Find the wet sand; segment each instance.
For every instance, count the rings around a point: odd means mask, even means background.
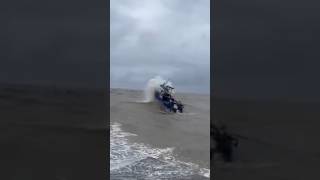
[[[160,112],[159,104],[155,103],[139,103],[138,101],[143,100],[143,92],[141,91],[118,89],[112,89],[110,95],[110,117],[111,123],[116,122],[121,124],[124,131],[136,134],[137,136],[129,138],[131,141],[139,143],[148,144],[156,148],[164,148],[173,147],[175,148],[174,152],[178,158],[180,160],[197,164],[205,168],[210,168],[210,100],[208,95],[184,94],[177,94],[177,96],[185,105],[185,112],[181,114],[165,114]]]
[[[10,179],[39,180],[47,179],[64,180],[75,179],[79,180],[84,179],[107,179],[107,146],[106,142],[107,134],[107,126],[104,95],[103,91],[47,87],[14,85],[2,85],[0,87],[0,111],[1,116],[0,125],[1,130],[0,133],[0,167],[2,170],[0,174],[0,179]]]

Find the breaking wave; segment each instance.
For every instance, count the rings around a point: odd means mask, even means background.
[[[180,161],[176,159],[173,152],[175,148],[167,148],[161,149],[157,148],[153,148],[145,144],[139,143],[135,143],[129,142],[128,137],[137,135],[130,133],[122,131],[121,126],[118,122],[111,124],[110,141],[110,169],[111,179],[129,179],[133,178],[138,179],[154,180],[161,179],[194,179],[194,177],[198,177],[195,179],[209,179],[210,175],[210,169],[201,168],[197,165],[192,163],[184,162]]]

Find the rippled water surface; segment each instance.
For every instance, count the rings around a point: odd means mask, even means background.
[[[170,147],[162,149],[155,148],[145,144],[132,142],[127,139],[131,136],[138,136],[132,133],[124,132],[121,128],[121,124],[117,123],[111,124],[110,141],[110,167],[111,179],[115,180],[144,179],[148,180],[167,179],[195,179],[209,179],[210,175],[210,170],[208,169],[202,168],[197,165],[192,163],[179,161],[177,157],[174,154],[174,148]]]

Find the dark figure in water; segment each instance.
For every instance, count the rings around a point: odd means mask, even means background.
[[[216,143],[216,147],[215,150],[216,152],[221,154],[223,158],[226,162],[231,162],[233,159],[233,147],[238,145],[238,140],[233,137],[229,134],[227,133],[225,125],[220,128],[218,128],[214,126],[213,129],[213,138]]]

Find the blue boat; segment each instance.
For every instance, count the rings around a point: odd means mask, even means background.
[[[178,112],[182,113],[183,111],[184,106],[183,105],[181,102],[176,100],[172,95],[174,88],[168,85],[166,84],[168,83],[164,83],[160,85],[160,88],[155,90],[155,99],[159,102],[161,107],[167,112],[171,112],[175,113]]]

